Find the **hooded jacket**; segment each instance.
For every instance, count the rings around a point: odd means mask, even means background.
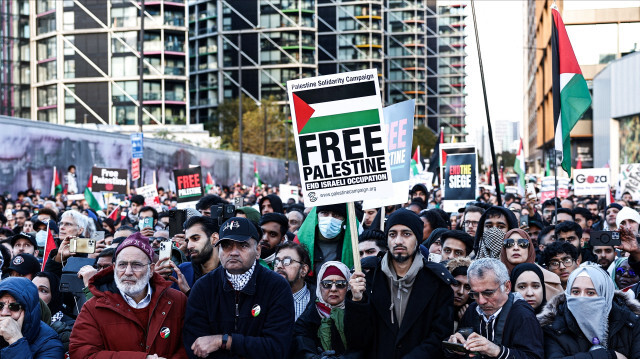
[[[182,331],[187,299],[184,294],[170,287],[172,282],[165,280],[155,272],[149,281],[153,289],[149,310],[149,320],[146,326],[142,326],[137,317],[122,296],[115,283],[112,266],[97,273],[89,282],[89,288],[94,297],[85,303],[75,323],[70,340],[70,358],[123,358],[145,359],[148,355],[157,354],[161,357],[170,358],[187,358],[182,342]]]
[[[64,350],[62,344],[58,338],[57,333],[40,319],[41,313],[40,303],[37,288],[32,282],[25,278],[12,278],[3,279],[0,283],[0,294],[8,293],[19,303],[24,306],[24,319],[22,327],[22,337],[14,343],[0,350],[0,358],[43,359],[49,358],[54,359],[59,359],[64,357]]]
[[[282,201],[278,195],[274,194],[270,194],[260,199],[259,203],[260,213],[261,211],[262,205],[265,200],[269,200],[272,208],[274,212],[279,213],[284,213]]]
[[[606,359],[616,359],[616,351],[631,359],[640,358],[640,304],[631,294],[620,291],[616,291],[614,295],[613,304],[609,315],[608,348],[589,351],[592,346],[591,340],[585,337],[573,316],[567,308],[566,299],[566,294],[562,293],[552,299],[537,317],[543,329],[545,346],[545,358]]]
[[[487,212],[492,209],[500,211],[505,217],[507,221],[508,229],[518,228],[518,223],[517,219],[511,210],[507,208],[502,207],[498,206],[491,206],[486,210],[480,218],[476,234],[474,247],[474,251],[477,256],[484,232],[484,223],[487,218]]]

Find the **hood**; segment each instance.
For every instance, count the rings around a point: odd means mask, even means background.
[[[484,231],[484,226],[482,225],[486,219],[486,215],[488,210],[492,209],[500,211],[505,216],[507,220],[508,230],[510,230],[514,228],[518,228],[518,223],[517,219],[511,210],[507,208],[502,207],[498,206],[490,206],[483,214],[479,220],[478,228],[477,228],[474,247],[474,251],[477,253]]]
[[[270,194],[260,199],[259,204],[259,208],[261,208],[263,202],[267,199],[269,200],[274,212],[279,213],[284,213],[283,208],[282,199],[281,201],[280,197],[275,194]]]
[[[41,311],[39,297],[37,288],[32,282],[25,278],[19,277],[10,277],[0,281],[0,294],[7,293],[14,297],[17,302],[24,306],[25,314],[25,318],[23,324],[22,333],[31,344],[37,338],[40,332]]]
[[[100,271],[90,279],[88,287],[92,294],[97,298],[108,296],[109,292],[119,294],[121,294],[117,287],[114,278],[114,274],[113,265]],[[154,292],[154,297],[156,292],[161,292],[165,289],[171,286],[172,282],[166,280],[161,276],[154,272],[150,280],[150,283]]]
[[[566,302],[566,293],[562,292],[551,299],[546,305],[540,314],[537,315],[537,318],[540,323],[541,327],[544,327],[552,324],[559,313],[559,307],[564,305]],[[640,315],[640,302],[634,298],[633,292],[624,292],[617,289],[614,294],[614,307],[616,306],[626,308],[634,314],[636,315]]]

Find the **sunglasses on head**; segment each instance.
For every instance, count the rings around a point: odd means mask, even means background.
[[[528,240],[524,239],[515,239],[509,238],[504,240],[503,245],[506,248],[510,248],[516,245],[516,244],[522,248],[525,249],[529,247],[530,243]]]
[[[11,312],[17,312],[21,310],[22,309],[22,305],[21,304],[16,302],[10,303],[8,303],[0,302],[0,310],[1,312],[4,308],[6,304]]]
[[[348,283],[346,280],[338,280],[334,281],[326,280],[322,280],[320,283],[323,288],[328,289],[332,288],[333,285],[335,285],[337,289],[343,289],[347,287]]]

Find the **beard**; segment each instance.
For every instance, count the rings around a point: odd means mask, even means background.
[[[279,275],[281,275],[286,279],[290,286],[292,288],[301,277],[301,269],[303,268],[300,268],[295,275],[291,278],[286,271],[282,270],[276,271]]]
[[[145,274],[139,279],[134,276],[135,275],[129,276],[123,274],[120,278],[116,273],[114,276],[115,283],[120,292],[132,297],[139,294],[144,291],[147,286],[152,275],[152,272],[148,266]],[[126,284],[122,282],[125,280],[137,281],[135,284]]]
[[[275,254],[275,247],[270,247],[268,243],[265,245],[260,244],[261,250],[260,258],[263,259],[267,258],[273,254],[274,252]]]
[[[406,255],[400,254],[394,254],[392,250],[390,253],[392,257],[394,259],[393,260],[399,263],[403,263],[414,257],[417,251],[417,249],[410,253],[409,252],[407,248],[407,253]]]
[[[190,252],[191,260],[192,264],[201,265],[208,261],[211,257],[213,253],[214,248],[212,244],[208,241],[207,241],[204,246],[200,251],[192,251]]]

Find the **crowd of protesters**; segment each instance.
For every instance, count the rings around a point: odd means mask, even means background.
[[[356,203],[358,247],[354,249],[346,203],[307,208],[294,199],[282,202],[276,187],[215,187],[188,210],[178,232],[172,225],[177,204],[173,192],[158,188],[160,204],[145,207],[145,198],[135,194],[108,201],[102,211],[93,211],[85,201],[69,201],[64,194],[44,198],[38,189],[0,197],[0,358],[252,358],[457,358],[466,357],[535,359],[550,358],[625,359],[640,358],[640,249],[637,238],[640,221],[637,204],[627,192],[614,204],[596,196],[548,200],[541,203],[535,195],[503,194],[501,207],[495,194],[485,189],[477,200],[450,214],[442,209],[442,194],[419,183],[411,189],[406,204],[364,210]],[[620,245],[592,245],[591,236],[603,234],[599,231],[618,232]],[[95,238],[95,252],[87,254],[71,251],[78,238]],[[244,203],[225,216],[219,208],[241,197]],[[354,251],[360,253],[360,270],[354,270]],[[56,248],[45,248],[50,231]]]

